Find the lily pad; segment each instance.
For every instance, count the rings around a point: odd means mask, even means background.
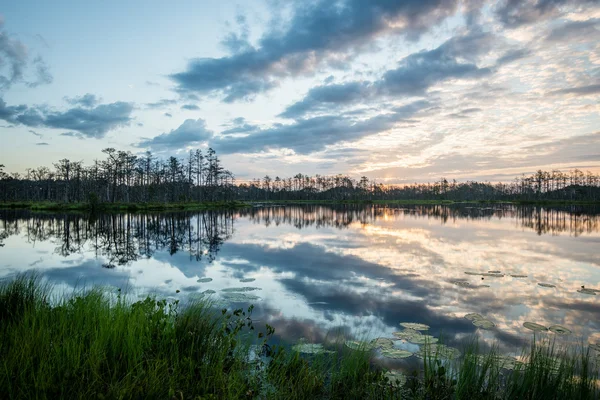
[[[205,283],[210,282],[214,279],[211,278],[201,278],[196,281],[200,283]]]
[[[474,285],[464,280],[454,280],[449,282],[451,283],[464,288],[475,289],[481,288],[490,287],[489,285]]]
[[[201,293],[208,295],[217,293],[216,292],[216,291],[209,289],[204,291]]]
[[[428,330],[430,327],[428,325],[419,323],[403,322],[399,324],[404,327],[404,328],[418,330],[416,331],[421,331]]]
[[[473,325],[474,325],[482,329],[488,330],[493,328],[496,326],[493,322],[486,319],[480,319],[472,321]]]
[[[583,294],[592,295],[596,295],[596,290],[583,288],[576,291]]]
[[[467,314],[463,317],[471,321],[481,320],[485,319],[483,316],[477,313],[471,313]]]
[[[231,302],[246,302],[260,300],[260,297],[254,295],[243,293],[238,292],[235,292],[231,293],[225,293],[221,294],[222,297],[227,300]]]
[[[528,277],[528,275],[518,274],[511,274],[510,276],[514,278],[524,278]]]
[[[539,286],[549,288],[555,288],[556,286],[552,284],[548,283],[538,283]]]
[[[493,274],[500,274],[503,272],[496,270],[491,270],[493,271],[488,271],[488,273]]]
[[[405,385],[407,380],[406,376],[401,372],[399,371],[389,371],[384,374],[384,377],[388,379],[390,385],[397,387],[401,387]]]
[[[471,285],[468,281],[460,280],[454,280],[449,282],[451,283],[458,286],[465,287],[471,287]]]
[[[328,350],[324,349],[322,344],[318,343],[319,344],[311,343],[300,343],[295,345],[294,344],[291,348],[295,351],[300,353],[309,354],[314,354],[333,353],[333,351]]]
[[[385,348],[381,350],[381,355],[387,358],[398,359],[408,358],[409,357],[413,355],[413,353],[409,351],[401,349],[393,348]]]
[[[414,355],[419,358],[424,359],[426,355],[431,358],[446,359],[451,360],[460,357],[461,353],[458,349],[451,347],[439,343],[435,344],[426,345],[422,346]]]
[[[368,351],[372,349],[370,344],[366,342],[353,340],[348,340],[344,342],[346,346],[347,347],[353,350]]]
[[[572,333],[572,331],[565,327],[560,325],[553,325],[549,327],[548,326],[548,330],[558,335],[568,335]]]
[[[523,323],[523,325],[524,327],[533,331],[546,331],[549,329],[544,326],[536,323],[530,322],[527,322]]]
[[[238,293],[242,292],[246,292],[258,290],[262,290],[261,288],[255,287],[232,287],[234,288],[229,288],[221,289],[222,292],[238,292]]]
[[[405,340],[409,340],[417,336],[423,335],[419,331],[412,329],[404,329],[403,331],[395,332],[391,334],[395,337],[395,338]]]
[[[430,335],[418,335],[420,336],[415,336],[409,339],[407,339],[410,343],[417,344],[425,344],[429,343],[434,344],[438,342],[438,338],[436,338]]]
[[[394,343],[392,339],[386,338],[379,338],[372,340],[370,343],[370,347],[374,349],[380,348],[385,349],[390,349],[394,347]]]
[[[252,282],[256,280],[255,278],[242,278],[244,279],[240,279],[239,282],[246,283]]]

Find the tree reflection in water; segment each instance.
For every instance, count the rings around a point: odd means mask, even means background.
[[[567,234],[575,236],[599,231],[599,207],[576,206],[555,208],[500,205],[480,207],[466,205],[372,206],[346,205],[337,206],[303,205],[299,206],[273,206],[257,207],[236,211],[182,212],[146,214],[101,214],[97,215],[32,213],[24,211],[0,211],[0,248],[9,236],[23,234],[28,242],[49,241],[56,243],[55,253],[65,257],[74,253],[81,253],[84,245],[89,245],[97,256],[104,256],[108,261],[103,266],[110,268],[119,265],[126,265],[141,258],[150,258],[157,251],[167,250],[172,255],[178,252],[188,252],[191,259],[213,261],[217,255],[222,244],[233,236],[235,218],[247,218],[251,221],[265,226],[287,224],[300,229],[308,227],[332,227],[343,229],[355,223],[365,225],[376,221],[403,217],[438,220],[443,224],[465,220],[484,220],[513,218],[521,228],[533,230],[540,235],[552,235]]]

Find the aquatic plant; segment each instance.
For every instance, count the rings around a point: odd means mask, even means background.
[[[428,330],[430,328],[428,325],[420,323],[407,322],[404,322],[400,323],[400,326],[403,326],[404,328],[411,329],[418,331]]]
[[[546,331],[549,329],[548,328],[542,325],[536,323],[530,322],[526,322],[522,325],[526,328],[531,330],[535,332],[542,331]]]

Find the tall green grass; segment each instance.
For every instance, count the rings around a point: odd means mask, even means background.
[[[272,328],[258,329],[252,321],[253,308],[218,311],[207,302],[199,302],[182,305],[177,301],[160,300],[150,297],[134,303],[119,295],[110,295],[100,289],[83,290],[55,299],[50,298],[51,288],[33,276],[23,276],[0,285],[0,392],[4,398],[36,398],[40,399],[73,398],[235,399],[252,398],[349,398],[365,398],[375,382],[381,380],[381,374],[371,370],[368,355],[357,353],[347,357],[333,356],[312,362],[295,353],[271,346],[269,342],[274,332]]]
[[[384,370],[374,362],[373,353],[345,349],[342,340],[327,347],[337,349],[331,353],[304,355],[270,344],[274,330],[269,326],[258,328],[252,319],[253,306],[244,309],[218,310],[208,301],[185,304],[150,297],[134,303],[118,292],[110,294],[99,288],[78,291],[55,298],[51,297],[52,288],[31,274],[0,284],[0,397],[11,399],[81,399],[431,399],[598,399],[598,371],[595,359],[584,346],[566,351],[552,343],[535,341],[521,356],[522,363],[510,371],[497,350],[482,354],[476,342],[469,344],[461,358],[453,361],[445,360],[434,351],[426,351],[422,367],[409,376],[407,384],[399,388],[384,377]]]

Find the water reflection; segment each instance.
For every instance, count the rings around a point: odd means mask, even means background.
[[[35,268],[50,280],[64,287],[73,287],[81,281],[131,287],[143,294],[151,291],[173,296],[178,289],[184,294],[214,290],[218,299],[222,289],[252,285],[262,290],[251,291],[262,299],[256,302],[258,317],[276,327],[280,338],[294,340],[302,337],[319,342],[333,329],[351,337],[390,337],[404,320],[429,324],[435,336],[443,332],[449,344],[474,333],[488,343],[498,342],[504,350],[514,350],[531,334],[521,326],[526,321],[565,325],[578,338],[600,340],[600,297],[578,293],[579,286],[600,288],[600,261],[599,209],[591,207],[546,208],[497,205],[493,207],[455,206],[310,206],[260,207],[231,212],[98,215],[94,217],[70,214],[58,215],[0,211],[0,276],[4,277]],[[474,311],[493,321],[498,328],[491,331],[480,331],[462,316]],[[503,272],[497,276],[468,275],[464,272],[483,273],[496,269]],[[556,288],[539,287],[538,282],[552,283]],[[244,278],[256,278],[253,283],[239,283]]]

